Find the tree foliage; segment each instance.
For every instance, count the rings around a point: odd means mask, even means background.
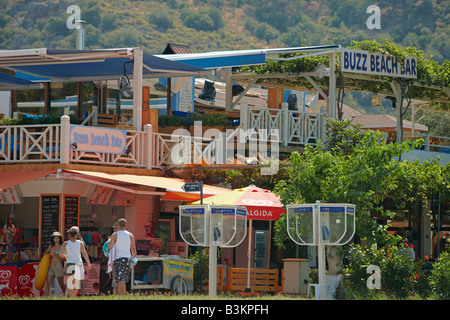
[[[326,135],[331,138],[329,143],[307,148],[302,154],[298,152],[292,153],[290,159],[292,167],[287,169],[288,178],[279,182],[273,191],[280,195],[282,201],[285,205],[299,203],[313,203],[317,200],[326,203],[350,203],[356,205],[356,234],[362,238],[366,238],[372,242],[383,243],[387,240],[386,226],[382,226],[373,218],[373,214],[393,218],[397,212],[407,212],[408,208],[429,198],[439,190],[445,198],[449,198],[450,192],[450,171],[448,166],[439,165],[435,158],[424,163],[395,160],[398,156],[410,150],[420,147],[421,141],[406,141],[399,143],[387,143],[382,132],[369,131],[362,131],[352,126],[350,121],[341,122],[336,120],[331,120]],[[275,240],[278,246],[284,247],[284,242],[288,239],[286,232],[286,220],[284,215],[276,224]],[[384,206],[384,199],[393,198],[398,206],[391,209]]]
[[[437,61],[442,62],[450,55],[450,27],[447,21],[450,11],[447,1],[431,0],[417,2],[412,0],[388,1],[379,4],[382,14],[381,30],[370,30],[364,25],[368,16],[366,9],[372,2],[368,0],[318,1],[294,0],[197,0],[193,1],[163,0],[136,1],[132,0],[109,1],[105,0],[80,0],[75,2],[81,9],[81,18],[100,32],[102,36],[97,43],[90,43],[85,47],[112,47],[109,33],[118,29],[135,28],[142,35],[148,35],[133,46],[141,46],[149,53],[160,53],[166,41],[178,42],[190,45],[196,53],[207,50],[260,48],[275,44],[281,47],[290,46],[336,44],[347,46],[354,40],[376,39],[380,40],[384,37],[403,46],[414,46],[435,56]],[[52,17],[66,19],[68,15],[65,10],[70,3],[66,1],[49,1],[1,0],[0,5],[0,26],[8,36],[0,38],[3,49],[19,49],[53,45],[59,48],[74,48],[75,43],[66,33],[65,20],[60,25],[60,35],[48,35],[44,29],[40,28],[38,20],[47,20]],[[221,27],[215,24],[216,29],[209,29],[205,35],[197,29],[186,26],[182,18],[182,12],[186,9],[198,14],[201,10],[218,9],[223,23]],[[270,33],[270,38],[255,36],[254,30],[245,28],[244,23],[250,17],[257,24],[265,24]],[[172,27],[166,28],[171,22],[163,18],[162,25],[149,21],[148,16],[160,14],[164,18],[170,17],[172,21]],[[214,15],[198,15],[200,19],[209,23],[218,21]],[[37,32],[40,36],[31,36]]]
[[[341,61],[340,53],[336,57],[336,63],[337,87],[342,86],[347,91],[365,91],[375,93],[383,93],[392,92],[391,82],[396,81],[403,86],[408,85],[411,89],[409,97],[413,99],[428,99],[432,101],[440,101],[436,108],[450,109],[450,91],[449,87],[450,83],[450,61],[446,60],[441,64],[426,57],[424,52],[414,47],[403,47],[384,39],[381,43],[375,40],[353,41],[348,48],[366,50],[372,52],[377,52],[394,56],[399,59],[403,59],[408,56],[416,57],[417,63],[417,80],[407,80],[398,78],[383,76],[373,76],[372,79],[353,79],[339,74],[339,68]],[[309,57],[301,57],[305,54],[285,54],[285,58],[299,57],[298,58],[286,61],[278,60],[270,60],[265,64],[243,68],[241,72],[251,72],[255,74],[280,74],[282,73],[293,74],[304,72],[313,72],[319,64],[324,64],[329,67],[329,55],[324,55]],[[316,91],[305,77],[289,78],[281,77],[261,80],[266,83],[270,82],[288,87],[304,87]],[[314,79],[323,88],[327,88],[329,85],[327,76],[322,79]]]

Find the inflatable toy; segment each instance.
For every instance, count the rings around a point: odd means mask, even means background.
[[[38,270],[38,271],[35,283],[35,288],[38,290],[42,290],[44,287],[48,271],[50,266],[51,260],[51,254],[47,252],[42,258],[39,265]]]

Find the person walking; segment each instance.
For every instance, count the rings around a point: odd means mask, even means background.
[[[52,285],[53,279],[56,277],[59,285],[63,293],[65,292],[63,258],[61,258],[59,254],[62,246],[62,236],[59,232],[55,231],[51,237],[51,244],[48,248],[43,254],[51,253],[51,261],[47,275],[44,291],[44,296],[49,296]]]
[[[134,266],[135,262],[131,263],[131,259],[133,256],[133,262],[137,258],[137,254],[134,236],[132,233],[126,230],[127,222],[124,218],[118,219],[118,231],[114,232],[111,236],[108,248],[113,258],[114,281],[118,283],[118,294],[123,295],[127,293],[126,289],[126,285],[130,278],[130,267]]]
[[[107,273],[110,274],[110,278],[112,279],[111,289],[112,287],[112,293],[117,295],[118,291],[118,285],[114,280],[114,270],[112,267],[113,263],[112,258],[113,258],[112,254],[110,257],[110,249],[108,249],[108,244],[109,246],[111,235],[110,237],[109,235],[107,240],[104,244],[102,248],[102,250],[104,254],[108,259],[107,266]],[[118,224],[119,223],[115,222],[112,227],[112,233],[116,232],[120,229],[118,229]]]
[[[88,271],[91,267],[91,266],[88,254],[87,254],[85,246],[83,242],[77,239],[78,232],[74,229],[70,229],[68,235],[69,233],[69,240],[64,242],[61,248],[59,255],[67,260],[66,262],[65,275],[68,276],[66,283],[66,295],[70,297],[76,297],[81,286],[81,282],[84,278],[84,268],[83,264],[82,257],[83,256],[87,264]]]

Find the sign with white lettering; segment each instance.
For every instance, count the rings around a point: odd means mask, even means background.
[[[387,76],[395,77],[412,78],[417,79],[417,62],[415,57],[408,57],[402,60],[401,60],[394,56],[361,50],[344,48],[341,52],[341,68],[342,72],[346,72]]]
[[[95,127],[76,125],[70,125],[70,144],[72,148],[79,151],[94,152],[117,154],[126,154],[127,130]]]
[[[189,183],[185,183],[182,187],[183,191],[188,192],[199,192],[201,190],[202,186],[203,185],[199,182],[193,182]]]

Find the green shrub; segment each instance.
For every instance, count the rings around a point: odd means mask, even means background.
[[[5,117],[1,119],[0,120],[0,126],[17,125],[18,123],[18,119],[8,118],[10,117]]]
[[[436,295],[439,299],[446,300],[450,299],[450,256],[448,252],[442,252],[437,260],[433,264],[433,268],[429,277],[429,281],[432,292]]]
[[[366,295],[370,294],[370,289],[367,288],[367,279],[371,276],[367,272],[368,266],[373,265],[380,267],[381,277],[381,291],[393,295],[400,297],[405,297],[415,288],[414,286],[417,282],[421,264],[414,261],[407,253],[407,245],[401,244],[398,246],[378,247],[374,245],[369,248],[363,248],[358,245],[351,245],[348,254],[348,262],[344,267],[344,283],[351,291]]]
[[[205,253],[203,249],[199,248],[194,254],[189,255],[188,259],[193,260],[197,262],[194,267],[194,278],[193,276],[194,284],[194,291],[200,293],[204,291],[207,284],[208,279],[209,261],[207,254]]]
[[[174,115],[166,116],[168,115],[160,115],[158,118],[158,127],[174,126],[178,127],[182,126],[191,125],[193,126],[195,121],[200,121],[202,126],[220,126],[224,125],[227,126],[231,126],[232,122],[226,115],[219,113],[205,115],[194,112],[190,112],[186,117],[181,117]]]
[[[160,115],[158,118],[158,126],[161,127],[171,126],[178,127],[185,126],[186,124],[186,120],[185,118],[174,115],[169,115],[171,116],[165,115]]]
[[[232,124],[231,120],[225,115],[220,113],[213,113],[215,114],[210,114],[201,116],[200,120],[202,121],[202,125],[205,126],[212,126],[223,125],[227,126]]]
[[[19,119],[15,119],[7,117],[0,119],[0,126],[19,125],[25,125],[54,124],[61,124],[61,118],[56,116],[48,115],[43,115],[39,116],[33,115],[22,115]],[[76,116],[70,114],[70,124],[77,124],[78,122]]]
[[[414,259],[408,255],[402,253],[407,251],[404,243],[399,246],[389,247],[386,251],[386,258],[379,259],[381,271],[381,279],[382,287],[384,287],[387,292],[402,297],[406,297],[413,287],[413,280],[417,274],[416,267],[414,263]]]
[[[168,124],[168,116],[166,115],[160,115],[158,118],[158,126],[161,127],[166,127]]]

